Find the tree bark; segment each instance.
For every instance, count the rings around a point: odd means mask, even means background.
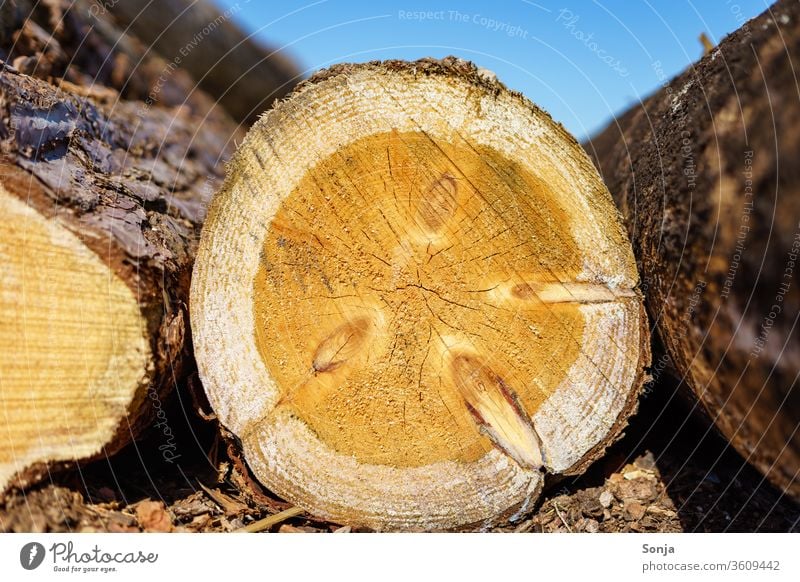
[[[632,253],[609,195],[579,144],[543,112],[467,62],[445,59],[338,66],[319,74],[261,119],[248,134],[210,211],[194,270],[191,307],[195,354],[206,393],[221,423],[241,440],[245,458],[259,480],[286,499],[332,521],[392,530],[482,527],[524,515],[539,494],[545,473],[572,474],[580,472],[617,437],[634,408],[649,354],[649,338]]]
[[[800,499],[800,435],[797,428],[800,417],[800,343],[797,330],[800,302],[797,259],[800,248],[800,138],[800,98],[796,70],[800,57],[800,3],[793,1],[780,2],[727,38],[715,50],[642,103],[616,119],[586,146],[622,211],[634,247],[650,315],[658,329],[666,353],[657,359],[656,369],[663,368],[669,358],[682,379],[736,449],[772,481],[796,499]]]
[[[181,62],[167,61],[139,40],[117,26],[106,8],[110,3],[99,4],[86,0],[43,0],[39,3],[28,0],[7,0],[0,8],[0,58],[20,72],[43,80],[99,102],[111,104],[120,99],[145,102],[147,107],[185,107],[201,118],[207,114],[215,118],[224,116],[215,99],[200,90]]]
[[[161,410],[162,399],[180,379],[187,352],[188,287],[198,228],[237,127],[225,116],[210,110],[201,116],[184,107],[170,109],[132,101],[86,97],[87,87],[54,79],[71,93],[2,64],[0,75],[0,205],[5,216],[0,232],[0,405],[6,420],[0,436],[0,492],[11,485],[26,486],[61,464],[109,455],[134,438]]]
[[[238,4],[222,13],[208,0],[127,0],[109,4],[111,14],[138,38],[154,48],[167,60],[180,59],[181,66],[197,80],[199,86],[225,108],[235,120],[250,125],[276,100],[285,97],[300,79],[300,72],[294,62],[282,51],[265,46],[241,30],[235,23]]]

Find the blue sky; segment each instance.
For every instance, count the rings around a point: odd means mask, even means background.
[[[318,0],[302,1],[217,0],[222,7],[232,7],[239,25],[273,46],[283,48],[298,61],[306,74],[337,62],[356,62],[391,58],[414,59],[426,56],[442,57],[453,53],[494,71],[505,84],[524,93],[582,140],[602,128],[613,117],[698,59],[702,51],[698,36],[704,31],[714,44],[768,7],[766,0],[687,0],[597,1],[497,0],[490,2],[441,0],[373,1]]]

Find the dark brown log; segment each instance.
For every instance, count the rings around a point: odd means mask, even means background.
[[[0,58],[21,72],[64,87],[71,91],[110,104],[121,98],[145,102],[145,108],[185,106],[201,117],[217,108],[215,101],[197,87],[196,83],[180,63],[168,62],[137,39],[118,27],[105,8],[88,0],[45,0],[38,2],[27,0],[8,0],[0,10]],[[214,111],[213,116],[224,115]]]
[[[161,411],[161,400],[180,379],[187,356],[188,285],[198,229],[237,128],[229,118],[213,108],[200,115],[188,107],[167,108],[136,101],[111,99],[94,88],[56,79],[62,90],[4,64],[0,70],[0,203],[6,213],[0,232],[0,309],[0,407],[7,415],[0,435],[0,492],[9,485],[26,486],[62,462],[80,461],[112,453],[136,436]],[[121,351],[133,341],[135,351]],[[73,275],[80,269],[88,274],[83,278]]]
[[[800,241],[800,95],[796,68],[800,62],[800,2],[780,2],[727,38],[706,57],[615,121],[586,145],[624,215],[638,261],[650,315],[679,374],[735,448],[774,483],[799,500],[800,436],[797,429],[800,418],[800,344],[798,332],[800,293],[798,256]]]
[[[300,79],[300,73],[295,63],[283,52],[264,46],[241,30],[234,22],[238,8],[238,4],[222,12],[208,0],[127,0],[108,3],[108,9],[116,19],[140,39],[150,45],[168,61],[180,59],[180,65],[196,79],[199,86],[222,105],[234,119],[249,125],[276,100],[285,97]]]

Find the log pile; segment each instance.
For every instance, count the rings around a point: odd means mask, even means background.
[[[253,42],[207,1],[98,3],[82,0],[13,0],[0,5],[0,257],[0,491],[29,486],[58,468],[113,454],[142,435],[196,357],[204,392],[234,455],[240,454],[257,482],[321,519],[381,530],[437,530],[488,527],[515,521],[532,508],[546,483],[581,473],[621,436],[651,366],[648,320],[659,333],[654,376],[670,365],[734,447],[778,487],[800,500],[798,418],[800,201],[796,160],[800,152],[800,92],[792,64],[800,61],[800,3],[782,1],[723,41],[694,66],[618,119],[583,148],[542,110],[483,71],[457,58],[336,65],[292,90],[299,71],[287,58]],[[222,177],[245,124],[254,123]],[[257,115],[285,95],[263,118]]]

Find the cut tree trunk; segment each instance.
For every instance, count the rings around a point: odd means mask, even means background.
[[[203,233],[193,277],[191,311],[195,354],[204,388],[220,421],[241,441],[245,459],[263,485],[322,518],[384,530],[447,529],[496,523],[523,515],[539,494],[545,473],[579,473],[619,435],[634,407],[649,357],[649,336],[632,251],[608,193],[581,147],[544,112],[462,60],[339,65],[316,76],[254,125],[233,161],[222,189],[215,197]]]
[[[192,75],[204,91],[210,95],[238,121],[250,124],[276,100],[285,97],[300,79],[300,73],[295,63],[282,51],[266,47],[251,36],[243,32],[234,22],[240,7],[239,3],[222,12],[208,0],[126,0],[108,3],[110,12],[139,39],[156,49],[166,60],[180,59],[180,65]]]
[[[145,108],[141,102],[119,101],[107,105],[82,97],[85,88],[67,83],[76,93],[68,93],[2,64],[0,79],[0,290],[0,425],[0,490],[29,484],[60,463],[84,460],[112,453],[137,435],[161,410],[161,400],[179,379],[186,354],[188,285],[196,237],[210,186],[218,171],[236,124],[212,112],[201,118],[186,109]],[[170,426],[161,424],[166,436]]]
[[[800,2],[779,2],[722,42],[714,51],[640,105],[627,112],[586,145],[623,213],[642,276],[648,309],[674,367],[736,449],[774,483],[800,501],[800,435],[797,424],[800,419],[800,369],[798,257],[800,250],[800,97],[796,69],[800,59]]]

